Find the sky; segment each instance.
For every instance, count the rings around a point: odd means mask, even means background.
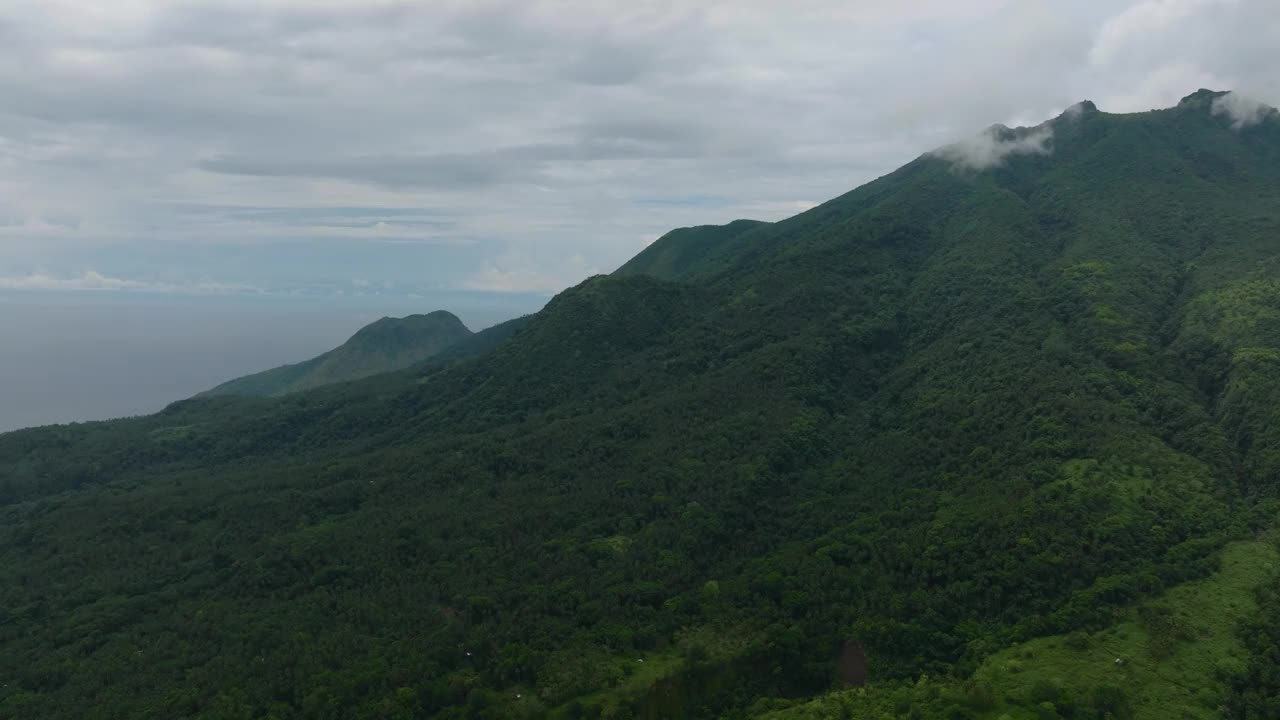
[[[929,150],[973,135],[993,123],[1033,125],[1086,98],[1112,113],[1167,107],[1198,88],[1230,89],[1280,103],[1280,16],[1274,0],[990,0],[703,2],[537,0],[396,2],[380,0],[0,0],[0,290],[21,293],[159,293],[173,295],[428,299],[475,292],[541,298],[619,265],[669,228],[741,218],[779,220],[885,173]]]

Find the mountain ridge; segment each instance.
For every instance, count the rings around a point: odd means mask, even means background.
[[[668,280],[680,279],[689,275],[702,263],[730,245],[742,235],[769,224],[761,221],[738,219],[724,225],[705,225],[675,229],[663,235],[615,271],[614,275],[644,274]]]
[[[340,346],[309,360],[282,366],[227,381],[197,396],[233,395],[250,396],[275,396],[306,390],[325,385],[356,380],[373,375],[404,369],[434,356],[475,335],[454,315],[444,310],[400,318],[384,317],[363,327]]]
[[[1268,544],[1280,492],[1280,122],[1239,126],[1213,100],[1147,113],[1070,112],[1051,122],[1053,140],[1008,152],[990,135],[960,156],[934,153],[790,219],[758,226],[659,270],[585,279],[475,355],[275,399],[194,398],[145,419],[0,435],[0,503],[10,519],[0,534],[0,588],[12,621],[0,626],[0,668],[18,690],[0,690],[0,710],[23,717],[64,717],[91,703],[129,714],[421,715],[440,718],[757,717],[795,705],[789,717],[841,717],[847,697],[866,698],[877,712],[935,717],[1045,717],[1043,702],[1079,717],[1213,717],[1205,693],[1233,711],[1280,695],[1267,681],[1265,650],[1213,644],[1199,693],[1133,686],[1109,655],[1096,672],[1058,672],[1058,642],[1105,648],[1112,628],[1159,640],[1123,658],[1139,676],[1158,683],[1165,644],[1177,659],[1220,630],[1162,604],[1226,584],[1238,596],[1274,576]],[[1280,636],[1274,612],[1259,600],[1254,636]],[[1049,680],[1030,694],[1005,675],[1023,670]],[[1243,580],[1224,564],[1241,554],[1256,560]],[[137,651],[173,664],[133,662]],[[826,697],[849,681],[863,688]]]

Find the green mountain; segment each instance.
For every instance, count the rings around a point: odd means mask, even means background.
[[[209,396],[225,395],[266,397],[277,396],[330,384],[349,381],[406,368],[432,357],[473,336],[457,317],[447,311],[438,311],[423,315],[412,315],[402,318],[385,317],[364,327],[339,347],[306,361],[279,367],[228,381],[202,394]]]
[[[764,222],[749,220],[736,220],[726,225],[710,225],[676,229],[662,236],[640,253],[618,269],[614,274],[623,275],[643,274],[667,280],[678,280],[704,270],[718,260],[731,256],[737,239],[748,232],[767,226]]]
[[[483,355],[495,349],[512,337],[532,320],[532,316],[522,316],[497,324],[473,334],[448,346],[429,359],[429,363],[433,365]]]
[[[1170,109],[1117,116],[1085,103],[1036,128],[992,128],[795,217],[750,229],[687,255],[674,240],[628,271],[587,280],[469,353],[395,373],[275,398],[203,397],[177,403],[155,416],[0,434],[0,717],[405,718],[1269,718],[1280,705],[1277,523],[1280,483],[1280,118],[1202,90]]]

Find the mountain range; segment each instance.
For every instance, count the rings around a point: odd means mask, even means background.
[[[555,297],[541,312],[471,336],[452,316],[437,314],[424,344],[396,320],[375,324],[332,353],[174,404],[156,416],[0,434],[0,717],[403,718],[1265,718],[1280,715],[1277,518],[1280,484],[1280,113],[1227,93],[1199,90],[1167,110],[1112,115],[1085,101],[1033,129],[993,126],[975,138],[928,153],[887,175],[787,220],[686,228],[668,233],[612,275],[593,277]]]

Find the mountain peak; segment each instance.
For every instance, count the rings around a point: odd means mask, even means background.
[[[457,316],[450,312],[442,310],[438,310],[425,314],[414,314],[399,318],[385,316],[357,331],[348,342],[383,334],[402,331],[413,332],[435,329],[443,329],[454,330],[461,328],[465,330],[465,326]]]
[[[440,310],[425,314],[410,315],[402,318],[384,317],[360,329],[341,346],[310,360],[281,367],[229,381],[205,393],[211,395],[276,396],[329,384],[359,379],[371,375],[403,369],[436,355],[472,334],[457,316],[447,311]]]
[[[449,311],[445,310],[438,310],[427,313],[424,317],[450,321],[460,323],[462,322],[456,315]]]
[[[1229,91],[1217,91],[1201,88],[1195,92],[1182,98],[1178,104],[1178,107],[1204,107],[1211,106],[1213,102],[1219,98],[1229,94]]]
[[[725,225],[706,225],[674,229],[660,237],[616,271],[617,275],[633,275],[642,274],[669,280],[684,278],[715,266],[718,258],[730,252],[741,237],[752,231],[770,225],[765,222],[746,219],[737,219]]]
[[[1095,103],[1090,100],[1083,100],[1066,108],[1058,117],[1061,118],[1074,118],[1084,114],[1090,114],[1099,112]]]

